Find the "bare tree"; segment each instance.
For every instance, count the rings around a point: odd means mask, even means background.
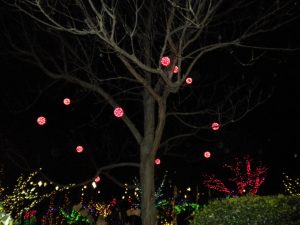
[[[257,106],[265,101],[270,96],[259,90],[259,86],[253,81],[247,81],[241,74],[230,76],[228,74],[214,75],[210,78],[206,77],[198,87],[191,88],[185,82],[189,76],[195,80],[204,75],[198,73],[205,64],[204,59],[214,53],[226,55],[236,59],[243,65],[253,63],[262,56],[264,51],[276,50],[278,46],[267,46],[265,41],[258,41],[262,34],[274,31],[297,17],[299,7],[296,1],[249,1],[239,0],[232,3],[221,0],[172,0],[154,1],[132,0],[117,1],[72,0],[63,1],[45,0],[14,0],[5,2],[10,6],[28,16],[16,22],[14,33],[22,33],[22,38],[16,42],[9,29],[5,33],[11,41],[11,47],[23,60],[33,63],[41,69],[44,75],[57,80],[63,80],[77,85],[96,94],[99,98],[99,102],[108,104],[113,108],[120,106],[124,108],[125,114],[121,119],[130,131],[138,147],[139,163],[122,162],[98,168],[97,175],[109,169],[126,166],[139,166],[142,194],[141,202],[142,220],[144,225],[156,224],[154,173],[154,160],[158,151],[168,154],[178,154],[171,152],[173,143],[180,139],[197,134],[202,129],[209,129],[213,117],[222,126],[239,120]],[[252,57],[245,62],[235,54],[237,48],[252,49]],[[99,112],[105,116],[106,104],[99,104]],[[165,126],[173,127],[172,131],[166,132]],[[136,110],[132,110],[124,104],[134,106]],[[164,57],[169,57],[165,63],[161,61]]]

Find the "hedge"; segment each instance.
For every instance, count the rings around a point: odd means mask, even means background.
[[[234,198],[229,198],[211,201],[207,205],[196,211],[193,218],[190,222],[191,225],[265,225],[300,225],[300,197],[279,195],[277,196],[246,196]]]

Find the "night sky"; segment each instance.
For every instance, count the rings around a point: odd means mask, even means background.
[[[80,90],[77,86],[58,81],[54,81],[47,78],[40,71],[29,64],[20,61],[5,53],[5,48],[1,48],[0,103],[0,149],[1,155],[0,162],[4,164],[7,172],[5,178],[11,182],[25,169],[43,167],[48,175],[60,182],[76,180],[80,181],[79,177],[93,175],[93,165],[86,166],[83,161],[95,156],[86,153],[80,156],[74,153],[73,148],[78,143],[82,143],[87,149],[92,148],[96,151],[102,148],[119,148],[115,142],[104,147],[100,146],[100,142],[93,142],[97,137],[96,130],[98,133],[97,123],[93,123],[93,116],[96,116],[97,106],[97,99],[92,93]],[[234,157],[248,154],[253,157],[255,161],[262,161],[269,169],[265,185],[262,189],[262,193],[274,193],[282,191],[281,176],[283,172],[299,178],[300,167],[300,150],[299,137],[300,115],[299,99],[300,95],[299,81],[300,67],[300,51],[270,52],[251,73],[265,77],[267,83],[269,78],[274,91],[271,97],[263,104],[259,106],[241,120],[223,128],[216,134],[212,134],[207,141],[188,140],[181,144],[178,148],[194,150],[198,160],[184,161],[180,159],[161,157],[162,163],[157,170],[161,176],[165,170],[170,171],[174,183],[185,185],[192,184],[199,185],[201,172],[209,171],[217,173],[223,164]],[[297,33],[299,23],[299,19],[276,32],[272,38],[273,42],[282,46],[300,47],[300,37]],[[36,118],[40,115],[46,115],[48,120],[46,127],[39,127],[36,123]],[[116,136],[120,131],[116,121],[102,126],[102,135],[106,129],[116,126]],[[209,149],[212,153],[211,159],[207,160],[202,157],[203,151]],[[66,97],[70,97],[73,103],[69,106],[62,105],[62,100]],[[16,152],[27,160],[24,161],[11,152]],[[2,47],[8,44],[2,37],[1,42]],[[71,136],[79,130],[81,135]],[[101,159],[97,159],[96,163],[101,164]],[[68,163],[76,161],[76,166]],[[130,176],[131,171],[125,173]]]

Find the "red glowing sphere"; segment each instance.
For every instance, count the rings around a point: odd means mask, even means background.
[[[101,179],[98,175],[95,179],[96,184],[97,183],[100,182]]]
[[[43,116],[41,116],[37,118],[37,123],[42,126],[46,124],[46,118]]]
[[[187,85],[188,84],[192,84],[193,81],[191,77],[187,77],[185,81]]]
[[[154,161],[156,165],[158,165],[162,162],[161,161],[158,157],[157,159],[154,160],[156,161]]]
[[[175,66],[173,70],[173,73],[178,73],[179,69],[178,66]]]
[[[124,111],[121,107],[117,107],[114,109],[114,113],[115,117],[118,117],[119,118],[123,116],[124,115]]]
[[[71,100],[69,98],[65,98],[63,101],[63,104],[67,106],[71,104]]]
[[[220,126],[220,124],[216,122],[213,122],[211,125],[212,130],[217,131],[215,130],[219,130]]]
[[[80,145],[76,147],[76,152],[78,153],[82,153],[84,149],[82,145],[81,147]]]
[[[166,67],[170,64],[170,58],[166,56],[164,57],[162,57],[161,62],[162,65]]]
[[[205,159],[206,158],[210,158],[211,157],[211,153],[209,151],[205,151],[204,154]]]

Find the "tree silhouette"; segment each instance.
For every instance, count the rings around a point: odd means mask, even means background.
[[[282,46],[270,46],[264,34],[275,30],[295,19],[299,9],[296,1],[247,1],[241,0],[230,3],[220,0],[178,0],[152,1],[134,0],[114,1],[75,0],[61,1],[17,0],[5,2],[13,9],[21,13],[21,20],[16,14],[5,21],[14,25],[3,28],[3,33],[10,42],[11,52],[22,60],[35,65],[41,70],[43,75],[53,79],[67,82],[93,93],[98,115],[87,121],[100,128],[107,132],[96,133],[101,137],[101,143],[107,141],[114,146],[120,146],[117,153],[110,151],[98,151],[95,156],[103,161],[97,165],[96,176],[103,174],[121,184],[109,171],[123,167],[138,167],[142,191],[141,203],[142,219],[144,225],[156,224],[154,171],[154,161],[157,154],[179,156],[183,153],[175,148],[179,141],[187,137],[195,136],[203,129],[209,131],[213,122],[217,122],[221,127],[241,119],[249,112],[262,103],[270,96],[270,90],[262,91],[262,87],[256,78],[247,76],[244,66],[251,65],[264,56],[265,51],[278,49]],[[117,120],[111,121],[114,111],[119,106],[125,113]],[[121,153],[131,154],[133,162],[121,157]],[[111,132],[108,127],[118,127]],[[84,182],[93,181],[93,177]],[[215,67],[218,63],[223,67]]]

